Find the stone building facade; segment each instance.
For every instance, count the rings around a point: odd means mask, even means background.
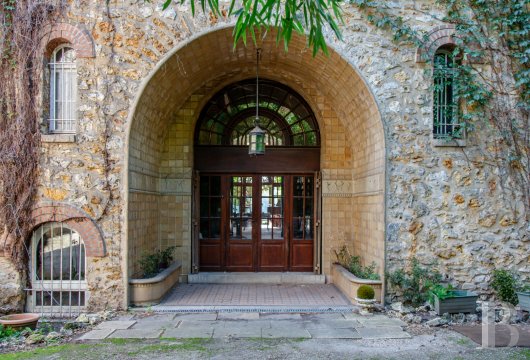
[[[254,45],[233,47],[232,32],[234,20],[199,13],[193,18],[189,5],[172,4],[166,11],[155,1],[110,1],[106,7],[91,1],[77,0],[70,3],[63,16],[53,27],[43,30],[43,52],[48,60],[58,46],[66,44],[75,50],[76,94],[75,131],[66,133],[49,132],[49,66],[43,63],[42,138],[38,194],[34,212],[35,228],[50,222],[63,223],[80,235],[85,245],[87,306],[92,309],[125,308],[128,304],[128,279],[137,273],[141,255],[174,245],[185,274],[192,272],[192,241],[194,234],[194,147],[196,124],[205,105],[212,96],[229,84],[255,77],[256,54]],[[261,42],[260,77],[286,85],[304,98],[316,117],[320,131],[321,241],[317,270],[329,276],[335,249],[345,244],[367,264],[374,261],[380,274],[403,267],[415,255],[423,264],[434,264],[453,284],[489,295],[488,282],[493,268],[512,268],[527,278],[530,273],[528,228],[523,214],[512,211],[500,187],[497,171],[484,164],[482,152],[489,130],[478,127],[461,143],[444,143],[433,138],[433,97],[429,63],[422,61],[421,55],[430,56],[440,47],[452,43],[452,29],[424,14],[440,15],[440,10],[430,1],[403,1],[395,4],[395,11],[411,21],[416,28],[431,34],[423,47],[392,43],[391,35],[370,25],[354,7],[344,5],[343,42],[328,36],[330,55],[313,55],[304,38],[295,34],[287,52],[275,42],[273,31]],[[28,281],[22,280],[8,258],[0,256],[0,312],[23,309]]]

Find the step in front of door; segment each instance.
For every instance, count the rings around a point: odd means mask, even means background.
[[[325,284],[325,275],[318,275],[311,273],[291,273],[287,272],[283,273],[269,273],[239,272],[235,273],[209,272],[200,272],[202,273],[188,275],[188,283],[193,284]]]

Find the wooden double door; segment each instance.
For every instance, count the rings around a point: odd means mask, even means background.
[[[297,175],[279,174],[200,174],[196,194],[196,224],[198,228],[195,249],[198,253],[196,257],[200,271],[313,271],[315,259],[316,216],[317,200],[314,174]]]

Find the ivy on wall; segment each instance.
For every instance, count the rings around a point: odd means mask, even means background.
[[[61,8],[60,3],[43,0],[0,0],[0,52],[1,56],[0,71],[0,222],[0,247],[4,248],[4,253],[12,258],[20,271],[25,269],[25,259],[27,255],[25,240],[32,228],[31,212],[36,194],[40,143],[39,120],[41,115],[39,98],[41,91],[39,84],[42,68],[41,29],[57,18]]]

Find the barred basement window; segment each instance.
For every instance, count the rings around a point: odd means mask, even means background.
[[[454,92],[455,68],[456,60],[451,49],[442,47],[436,51],[434,58],[434,83],[433,106],[433,136],[435,139],[454,138],[463,138],[462,128],[458,122],[457,116],[458,110]]]
[[[77,90],[76,67],[76,55],[74,49],[67,45],[61,45],[53,53],[49,63],[50,69],[50,110],[49,129],[50,133],[75,133],[76,127],[76,104]]]
[[[86,255],[84,242],[76,231],[69,228],[65,223],[51,222],[42,225],[33,232],[31,243],[30,272],[31,288],[29,289],[27,306],[29,311],[58,316],[72,316],[85,310],[87,299],[86,264]]]

